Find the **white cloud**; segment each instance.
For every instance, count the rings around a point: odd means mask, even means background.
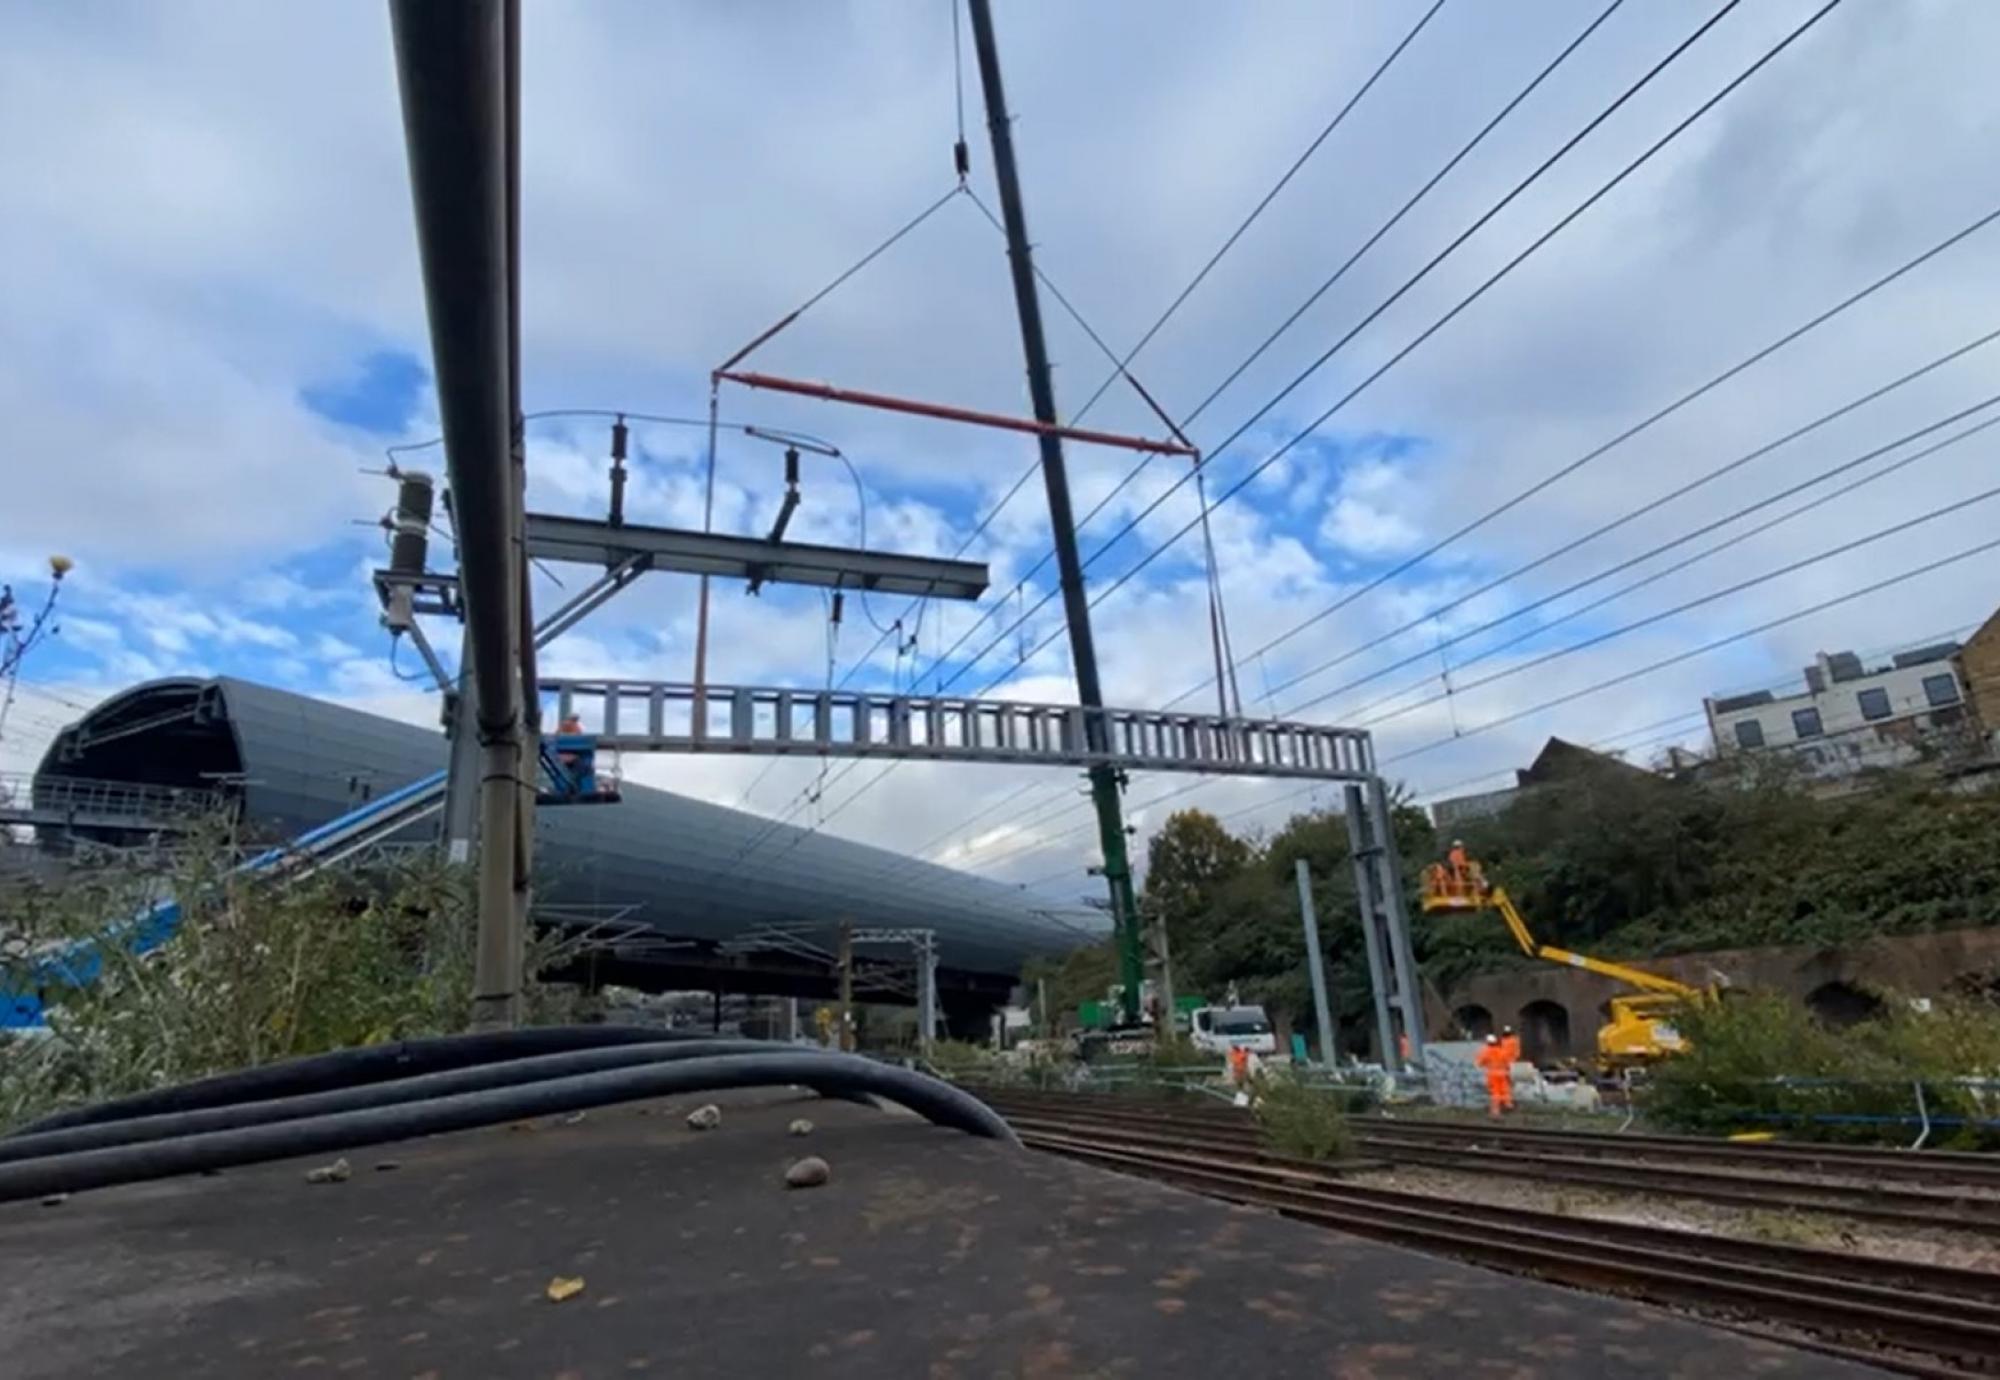
[[[391,672],[366,581],[372,539],[345,524],[380,513],[379,448],[307,412],[298,393],[380,347],[428,358],[387,24],[380,9],[326,4],[16,8],[0,24],[0,393],[18,468],[0,516],[6,570],[50,543],[81,557],[65,649],[105,682],[202,668],[284,674],[353,702],[434,723],[435,699]],[[1319,446],[1300,446],[1211,518],[1246,701],[1330,660],[1276,705],[1323,693],[1951,410],[1985,391],[1992,359],[1973,356],[1509,586],[1428,619],[1484,582],[1990,327],[2000,231],[1990,231],[1400,578],[1253,657],[1303,618],[1355,594],[1357,574],[1456,529],[1982,212],[2000,94],[1984,76],[2000,13],[1977,0],[1843,6],[1657,160],[1343,410]],[[620,406],[699,416],[707,371],[948,185],[951,85],[947,15],[863,1],[794,11],[528,7],[524,319],[529,406]],[[1178,4],[1006,7],[999,20],[1039,261],[1116,347],[1132,342],[1411,21],[1410,6],[1276,3],[1242,11]],[[1135,366],[1153,394],[1182,416],[1597,9],[1577,1],[1531,12],[1448,6]],[[1006,411],[1027,410],[1001,245],[971,205],[953,204],[756,355],[757,368]],[[1215,444],[1698,21],[1677,6],[1628,6],[1192,427]],[[1213,496],[1349,389],[1807,12],[1808,0],[1742,8],[1212,466]],[[1878,645],[1984,614],[2000,564],[1988,559],[1609,693],[1408,760],[1420,786],[1523,762],[1548,730],[1586,741],[1698,701],[1703,688],[1785,671],[1817,645]],[[729,389],[726,415],[828,435],[861,467],[873,546],[948,553],[1035,453],[1028,439]],[[1735,598],[1704,613],[1382,725],[1385,756],[1963,545],[1983,529],[1975,512]],[[1193,535],[1100,605],[1094,618],[1109,694],[1124,703],[1212,702],[1205,584]],[[1573,624],[1578,637],[1984,488],[1993,450],[1976,441]],[[648,576],[549,652],[552,669],[680,678],[692,667],[693,582]],[[821,684],[827,626],[817,595],[714,589],[715,678]],[[942,829],[1014,788],[1011,773],[909,764],[832,816],[832,830],[908,847],[912,817]],[[698,524],[704,502],[701,430],[640,426],[627,509],[640,521]],[[603,511],[604,422],[538,424],[530,469],[535,502],[569,512]],[[1041,789],[941,845],[992,858],[1011,828],[1061,844],[995,866],[1014,881],[1081,867],[1091,848],[1087,813],[1023,824]],[[630,765],[675,788],[776,805],[810,791],[815,768],[701,760]],[[717,457],[716,526],[763,531],[782,490],[773,449],[725,432]],[[1046,501],[1033,479],[968,552],[992,564],[994,601],[1047,549]],[[797,536],[843,542],[859,537],[854,490],[838,463],[809,458]],[[1184,487],[1089,570],[1097,592],[1195,515]],[[1048,304],[1061,403],[1075,411],[1105,371],[1094,348]],[[1088,527],[1089,555],[1186,472],[1156,461]],[[1005,679],[1006,694],[1070,698],[1062,639]],[[1078,511],[1107,495],[1131,458],[1071,448]],[[842,671],[904,606],[876,598],[839,632]],[[1258,821],[1276,786],[1226,782],[1186,796]],[[1438,667],[1428,659],[1329,699],[1336,718]],[[1121,387],[1088,420],[1148,432],[1158,423]],[[976,614],[933,606],[923,638],[926,665]],[[955,690],[1003,676],[1020,641],[1009,635]],[[1460,684],[1503,662],[1465,664],[1513,626],[1446,655]],[[1417,460],[1368,450],[1371,435],[1427,442]],[[884,681],[911,668],[885,644],[867,673]],[[1029,646],[1060,626],[1056,600],[1024,628]],[[989,194],[988,158],[975,138],[975,186]],[[567,595],[537,576],[539,609]]]

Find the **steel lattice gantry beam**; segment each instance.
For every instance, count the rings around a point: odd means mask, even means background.
[[[804,689],[637,681],[543,679],[542,694],[555,700],[560,718],[577,713],[607,751],[909,758],[945,761],[1072,766],[1366,782],[1373,780],[1375,756],[1367,732],[1325,725],[1175,712],[853,691]],[[1101,735],[1090,731],[1094,719],[1103,726]]]
[[[610,568],[635,558],[647,561],[649,569],[962,600],[977,599],[989,585],[985,563],[888,553],[533,513],[526,518],[527,553],[534,559],[582,563]]]

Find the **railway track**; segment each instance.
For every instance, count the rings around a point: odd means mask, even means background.
[[[2000,1235],[2000,1192],[1991,1186],[1993,1168],[1975,1156],[1940,1156],[1822,1147],[1701,1143],[1686,1137],[1619,1137],[1586,1134],[1586,1143],[1571,1145],[1568,1133],[1403,1122],[1368,1117],[1353,1122],[1361,1152],[1391,1164],[1495,1175],[1619,1191],[1670,1195],[1747,1209],[1817,1212],[1896,1226]],[[1233,1108],[1181,1108],[1104,1095],[1050,1095],[991,1089],[984,1093],[1010,1119],[1048,1119],[1151,1130],[1240,1154],[1256,1152],[1262,1140],[1248,1115]]]
[[[1190,1134],[1103,1117],[1093,1109],[1052,1109],[1044,1104],[1009,1111],[1010,1119],[1029,1148],[1159,1180],[1209,1196],[1357,1235],[1582,1288],[1694,1310],[1720,1325],[1768,1336],[1786,1328],[1781,1340],[1907,1374],[1934,1377],[2000,1374],[2000,1275],[1966,1269],[1568,1216],[1361,1186],[1344,1181],[1338,1169],[1235,1143],[1219,1146],[1201,1125]]]

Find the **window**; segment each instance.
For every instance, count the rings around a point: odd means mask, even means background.
[[[1879,687],[1858,691],[1857,700],[1861,715],[1868,720],[1878,720],[1890,717],[1892,712],[1889,696],[1887,690]]]
[[[1214,1029],[1216,1033],[1232,1036],[1261,1035],[1272,1033],[1272,1028],[1262,1007],[1240,1007],[1225,1009],[1214,1018]]]
[[[1933,707],[1941,707],[1956,704],[1960,698],[1958,686],[1955,677],[1947,672],[1923,678],[1922,685],[1928,704]]]
[[[1761,722],[1753,717],[1737,721],[1733,726],[1737,744],[1740,748],[1749,749],[1761,748],[1766,744]]]
[[[1820,713],[1817,707],[1808,707],[1792,711],[1792,720],[1796,736],[1801,739],[1808,739],[1823,736],[1823,728]]]

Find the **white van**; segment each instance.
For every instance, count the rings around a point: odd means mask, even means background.
[[[1260,1005],[1197,1008],[1191,1014],[1190,1038],[1195,1048],[1203,1052],[1226,1055],[1231,1049],[1242,1048],[1261,1056],[1274,1056],[1277,1050],[1274,1030],[1266,1012]]]

